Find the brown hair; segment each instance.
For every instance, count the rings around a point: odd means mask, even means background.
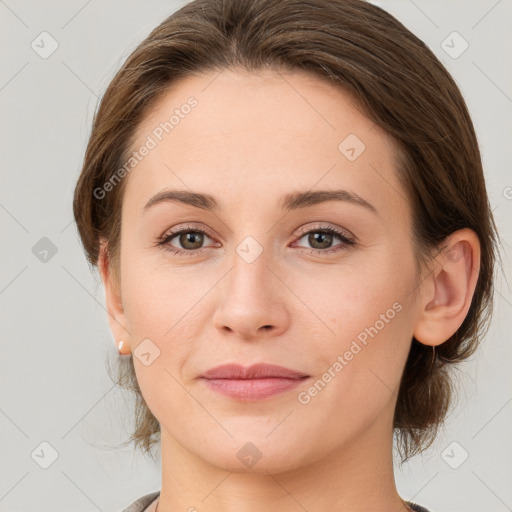
[[[428,47],[391,15],[378,7],[360,0],[194,0],[164,20],[132,53],[110,83],[95,115],[81,173],[75,191],[73,209],[80,236],[90,264],[97,266],[101,242],[105,240],[114,281],[119,282],[121,208],[125,178],[100,200],[94,195],[128,159],[136,128],[156,100],[178,79],[202,72],[230,69],[263,70],[304,70],[350,92],[361,111],[395,138],[399,164],[397,172],[412,207],[415,254],[420,271],[450,233],[465,227],[475,230],[481,245],[481,262],[479,276],[468,314],[455,334],[432,353],[432,348],[413,340],[402,378],[394,416],[394,426],[402,461],[430,446],[452,403],[454,387],[450,367],[472,355],[487,331],[492,309],[495,250],[498,235],[489,205],[476,135],[464,100],[454,80]],[[148,453],[160,434],[159,423],[146,405],[139,389],[131,355],[125,366],[120,362],[118,383],[136,394],[136,428],[129,441]]]

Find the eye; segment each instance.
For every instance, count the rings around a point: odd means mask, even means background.
[[[179,256],[186,255],[186,256],[193,255],[200,251],[204,242],[205,238],[210,238],[207,232],[201,229],[194,228],[194,226],[187,226],[182,229],[170,232],[165,234],[158,240],[157,245],[161,247],[162,250],[168,251]],[[177,247],[171,243],[174,239],[182,247]]]
[[[201,251],[204,247],[202,246],[206,238],[212,239],[209,232],[189,225],[177,230],[166,233],[158,239],[156,245],[161,247],[161,249],[179,256],[189,256],[194,255]],[[299,240],[307,237],[306,242],[312,246],[312,249],[307,250],[308,253],[319,254],[338,252],[356,244],[354,238],[347,233],[328,226],[320,225],[306,230],[302,230]],[[341,240],[340,247],[333,247],[332,244],[335,239]],[[172,243],[176,239],[174,244],[178,244],[178,247]]]
[[[349,234],[328,226],[320,226],[316,226],[302,233],[302,235],[299,240],[306,238],[306,243],[310,244],[313,248],[306,252],[316,254],[338,252],[356,244],[354,239]],[[341,247],[333,247],[332,244],[334,239],[338,239],[342,242]]]

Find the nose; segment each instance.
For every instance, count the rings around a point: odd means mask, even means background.
[[[230,336],[246,340],[255,340],[261,338],[273,337],[282,334],[288,327],[290,320],[288,302],[293,296],[279,276],[277,270],[272,268],[273,264],[263,251],[253,262],[248,262],[236,253],[232,259],[232,267],[217,288],[217,294],[218,305],[213,318],[215,328]]]

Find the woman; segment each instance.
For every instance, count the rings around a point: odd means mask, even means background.
[[[162,489],[139,499],[124,512],[147,511],[426,511],[421,505],[402,499],[395,486],[392,455],[394,439],[404,461],[430,446],[451,405],[452,367],[475,352],[491,310],[496,231],[487,196],[476,135],[464,101],[451,76],[427,47],[386,11],[360,0],[194,0],[169,17],[138,46],[112,80],[96,114],[74,200],[75,217],[88,260],[100,270],[105,289],[110,326],[122,357],[120,382],[137,392],[137,427],[130,440],[147,453],[160,440],[162,459]]]

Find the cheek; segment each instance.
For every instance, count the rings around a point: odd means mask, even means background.
[[[195,275],[191,268],[189,272],[158,262],[156,267],[153,259],[142,255],[138,259],[134,251],[132,257],[126,259],[126,263],[122,277],[122,290],[125,307],[126,318],[132,330],[138,335],[143,334],[149,337],[153,336],[158,339],[163,339],[171,336],[172,332],[188,321],[188,314],[193,310],[195,305],[211,286],[207,277],[199,279],[196,270]]]
[[[131,266],[131,273],[127,272],[123,294],[126,294],[126,316],[133,342],[134,362],[137,380],[142,394],[150,410],[160,423],[164,425],[175,424],[186,430],[186,423],[181,425],[175,419],[178,412],[190,417],[194,412],[194,403],[184,388],[185,380],[182,370],[197,348],[197,340],[201,339],[201,327],[205,323],[197,316],[201,310],[197,303],[206,292],[199,287],[186,288],[190,278],[179,277],[177,273],[158,271],[142,265],[137,269]],[[150,364],[144,364],[142,354],[150,352]]]
[[[320,370],[318,377],[330,380],[326,387],[329,391],[322,391],[323,400],[335,401],[352,409],[352,404],[365,403],[369,412],[383,406],[398,387],[402,370],[406,360],[412,336],[412,329],[408,320],[410,305],[410,291],[414,276],[412,263],[403,261],[400,274],[396,270],[393,255],[388,254],[367,262],[360,261],[350,266],[340,266],[330,273],[318,273],[314,276],[301,278],[295,290],[311,310],[307,312],[308,318],[313,319],[305,328],[306,336],[316,344],[312,349],[316,356]]]
[[[302,308],[318,334],[318,338],[332,341],[336,345],[338,341],[343,344],[379,321],[378,326],[382,324],[379,320],[384,315],[383,321],[395,318],[396,309],[405,308],[404,302],[410,289],[407,284],[413,277],[406,262],[399,265],[401,270],[397,272],[397,264],[392,255],[375,251],[360,257],[357,253],[351,258],[312,273],[305,272],[300,275],[288,276],[287,279],[293,283],[293,291],[307,308],[298,303],[298,308]]]
[[[319,342],[316,356],[318,372],[312,380],[311,385],[299,398],[305,420],[317,424],[324,432],[324,441],[327,445],[335,439],[350,439],[371,425],[384,410],[391,414],[397,395],[402,372],[408,354],[409,342],[405,307],[397,302],[387,304],[384,300],[384,307],[380,307],[376,304],[360,313],[359,304],[346,305],[343,309],[346,316],[335,336],[331,335],[329,343]]]

